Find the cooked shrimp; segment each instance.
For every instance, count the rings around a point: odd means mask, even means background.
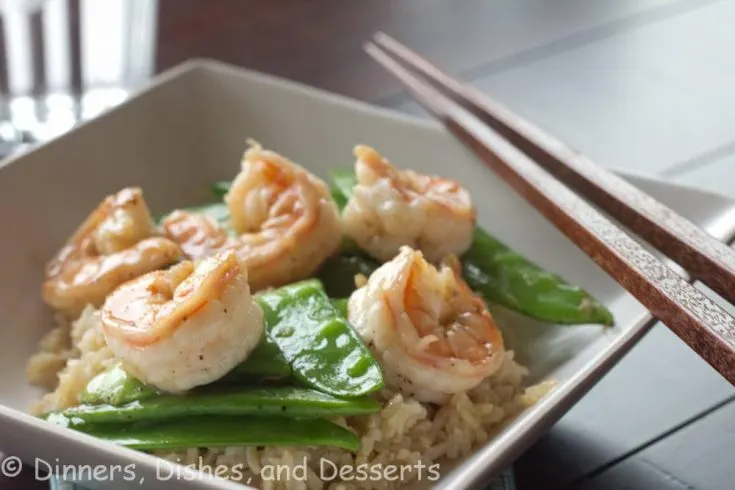
[[[110,348],[129,373],[146,383],[168,392],[180,392],[217,380],[247,358],[260,341],[264,329],[263,312],[251,296],[247,280],[247,270],[232,250],[203,259],[196,267],[189,261],[184,261],[167,270],[151,272],[121,286],[107,298],[101,313],[104,336]]]
[[[154,236],[155,229],[141,190],[137,188],[125,188],[116,194],[109,196],[97,207],[72,236],[67,243],[47,266],[46,279],[42,287],[42,296],[47,303],[56,309],[72,315],[79,313],[88,304],[99,307],[110,292],[124,282],[147,272],[158,269],[175,261],[180,255],[179,246],[167,239]]]
[[[239,241],[233,237],[212,218],[203,214],[180,210],[176,210],[165,218],[162,223],[164,234],[173,241],[180,244],[182,252],[191,259],[198,259],[212,255],[221,250],[236,249]]]
[[[387,385],[414,396],[421,401],[441,403],[451,394],[469,390],[499,369],[504,355],[504,345],[502,335],[482,300],[472,292],[460,277],[457,260],[452,257],[438,269],[424,259],[421,252],[402,246],[399,255],[372,273],[366,285],[353,293],[349,300],[348,311],[350,321],[375,353],[385,372]]]
[[[341,240],[339,214],[325,183],[298,165],[273,152],[254,147],[245,152],[242,164],[242,170],[235,179],[225,199],[229,209],[231,224],[237,236],[230,236],[214,220],[190,213],[180,212],[171,215],[163,224],[166,235],[179,244],[190,258],[196,259],[222,249],[234,249],[247,266],[250,284],[254,290],[281,285],[308,277],[330,256],[338,250]]]
[[[355,240],[362,249],[379,260],[386,261],[395,257],[401,246],[409,246],[422,252],[428,261],[437,262],[448,254],[459,255],[467,250],[471,244],[476,215],[469,192],[456,181],[440,177],[421,174],[410,170],[401,171],[394,167],[375,150],[365,146],[357,146],[354,151],[357,160],[355,165],[358,182],[343,212],[343,227],[346,234]]]

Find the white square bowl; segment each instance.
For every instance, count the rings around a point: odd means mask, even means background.
[[[352,165],[352,148],[357,142],[373,145],[398,165],[457,178],[471,190],[484,228],[543,266],[588,289],[614,311],[617,326],[607,329],[596,326],[557,327],[514,319],[506,332],[508,342],[531,371],[530,382],[554,378],[557,388],[510,423],[499,435],[451,470],[447,465],[438,486],[446,488],[482,487],[489,475],[499,472],[561,416],[645,333],[652,320],[647,311],[437,124],[400,115],[288,82],[208,61],[196,61],[185,64],[158,78],[150,87],[120,107],[0,167],[0,329],[3,341],[0,345],[0,448],[33,464],[35,458],[67,464],[135,464],[135,481],[115,480],[115,488],[140,488],[140,477],[150,488],[243,488],[223,480],[205,478],[195,481],[156,481],[156,458],[48,424],[22,413],[39,392],[26,384],[23,370],[39,339],[52,325],[51,313],[38,296],[45,264],[88,213],[105,196],[125,186],[140,185],[154,214],[205,200],[210,182],[235,176],[247,138],[253,138],[323,176],[330,167]],[[735,204],[724,197],[628,174],[630,180],[723,240],[730,241],[735,233]]]

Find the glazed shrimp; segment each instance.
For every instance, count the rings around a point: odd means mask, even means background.
[[[202,260],[196,267],[189,261],[184,261],[167,270],[151,272],[121,286],[108,297],[101,312],[103,331],[107,344],[129,373],[146,383],[168,392],[180,392],[217,380],[247,358],[260,341],[264,329],[263,312],[251,296],[247,280],[247,270],[232,251],[226,251]]]
[[[422,251],[429,261],[436,262],[448,254],[459,255],[467,250],[471,244],[476,216],[476,212],[468,191],[455,181],[441,177],[425,175],[409,170],[401,171],[394,167],[375,150],[366,146],[357,146],[354,151],[357,160],[355,164],[357,183],[343,213],[343,227],[345,234],[354,239],[363,250],[381,261],[391,260],[403,245]]]
[[[180,211],[170,216],[163,224],[166,235],[179,244],[190,258],[195,259],[222,249],[235,249],[248,268],[250,285],[255,290],[281,285],[308,277],[320,266],[323,261],[337,251],[341,242],[339,214],[325,183],[298,165],[275,153],[256,146],[249,149],[244,155],[241,171],[235,179],[225,199],[229,209],[231,224],[237,236],[231,236],[210,218]]]
[[[414,396],[421,401],[441,403],[451,394],[469,390],[499,369],[504,355],[504,344],[502,335],[482,300],[473,293],[460,277],[456,259],[450,259],[438,269],[424,260],[422,253],[403,246],[398,256],[383,265],[370,276],[366,285],[353,293],[348,304],[349,319],[376,355],[384,369],[388,386]]]
[[[107,197],[89,216],[47,266],[46,279],[42,287],[42,296],[49,305],[70,315],[78,314],[89,303],[99,308],[107,295],[119,285],[126,281],[174,262],[180,255],[180,248],[168,239],[154,236],[155,228],[140,188],[126,188],[115,194]]]

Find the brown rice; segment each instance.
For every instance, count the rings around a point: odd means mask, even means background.
[[[523,390],[522,379],[528,372],[514,360],[510,351],[501,369],[470,392],[454,395],[446,405],[439,407],[420,403],[414,399],[385,391],[380,395],[385,404],[380,412],[373,415],[334,420],[354,431],[361,438],[361,447],[357,453],[331,448],[257,447],[193,448],[176,451],[161,451],[154,453],[167,460],[206,471],[214,467],[225,468],[226,475],[218,474],[262,489],[391,489],[418,479],[436,479],[442,472],[438,463],[466,456],[485,442],[506,422],[546,393],[552,387],[546,383]],[[77,405],[79,396],[91,378],[111,366],[115,361],[104,340],[97,311],[89,307],[71,324],[59,318],[58,325],[41,340],[38,353],[28,361],[27,376],[30,382],[51,389],[30,410],[36,414]],[[391,465],[396,468],[387,479],[386,473]]]

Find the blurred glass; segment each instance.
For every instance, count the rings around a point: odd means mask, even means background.
[[[2,26],[0,76],[0,139],[7,147],[17,142],[30,143],[45,140],[67,131],[80,121],[91,118],[126,99],[130,93],[148,80],[154,72],[157,14],[157,0],[0,0]]]

